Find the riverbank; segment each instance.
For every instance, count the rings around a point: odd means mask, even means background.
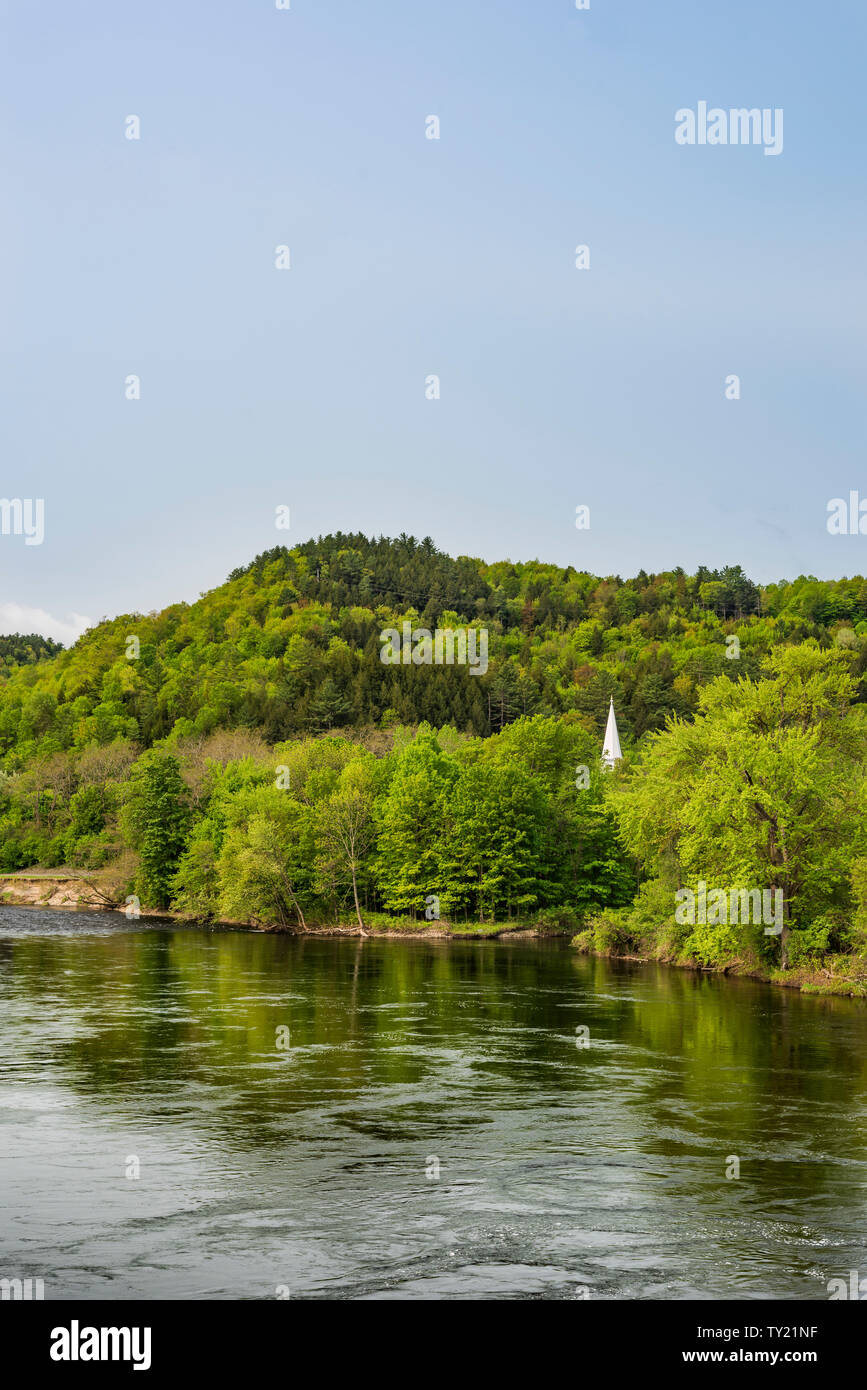
[[[574,925],[528,919],[504,922],[453,923],[446,920],[431,921],[392,918],[382,914],[366,914],[365,928],[368,938],[401,940],[409,937],[435,940],[566,939],[580,953],[603,959],[621,960],[639,964],[662,964],[691,972],[747,977],[809,994],[867,998],[867,963],[846,955],[824,957],[822,965],[817,962],[802,964],[787,971],[766,969],[758,962],[737,957],[710,968],[693,959],[614,946],[601,948],[592,929],[574,934]],[[108,901],[108,890],[96,874],[92,877],[39,872],[0,876],[0,905],[126,913],[125,905]],[[305,930],[274,925],[252,926],[242,920],[221,920],[211,925],[248,932],[319,937],[360,937],[357,921],[309,924]],[[190,924],[198,919],[170,910],[140,908],[138,915]]]
[[[593,932],[588,930],[575,935],[569,943],[581,953],[602,959],[621,960],[641,964],[660,964],[698,973],[746,977],[815,995],[831,995],[867,999],[867,962],[845,955],[824,957],[821,965],[811,962],[783,971],[779,969],[768,970],[756,961],[734,958],[717,966],[704,966],[693,958],[675,957],[662,953],[638,953],[612,948],[601,948],[593,943]]]
[[[0,876],[0,904],[40,908],[113,912],[129,916],[124,902],[112,902],[107,886],[97,877],[33,872]],[[519,939],[570,938],[575,925],[519,919],[513,922],[453,923],[443,919],[434,921],[393,918],[380,914],[366,914],[365,926],[367,936],[379,939],[404,939],[409,936],[443,940],[497,939],[506,936]],[[220,927],[269,934],[327,937],[360,937],[357,921],[309,924],[306,929],[276,925],[251,926],[248,922],[221,919],[213,924]],[[197,921],[193,916],[168,910],[139,907],[136,915],[189,923]]]

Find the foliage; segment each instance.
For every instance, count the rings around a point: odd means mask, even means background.
[[[122,815],[122,824],[126,841],[140,855],[140,867],[135,886],[144,904],[162,908],[169,907],[171,881],[184,847],[189,821],[187,791],[181,776],[179,763],[174,756],[163,751],[152,750],[142,756],[131,768]]]
[[[799,648],[780,648],[763,660],[761,680],[714,681],[701,694],[699,715],[691,725],[674,718],[664,732],[651,737],[641,759],[612,786],[611,799],[626,843],[652,873],[663,862],[676,865],[676,884],[696,889],[700,880],[725,891],[753,889],[783,894],[781,931],[768,933],[762,923],[696,922],[686,946],[699,961],[717,964],[740,949],[790,965],[792,934],[810,932],[810,940],[821,950],[821,933],[812,925],[830,910],[851,902],[851,865],[864,851],[865,724],[863,707],[854,704],[856,689],[849,655],[841,649],[823,651],[810,641]]]
[[[177,604],[159,613],[127,615],[99,623],[67,651],[35,638],[5,638],[11,664],[0,662],[0,766],[14,773],[51,754],[131,740],[144,749],[166,738],[200,744],[220,731],[243,731],[269,744],[322,732],[419,723],[484,737],[529,714],[568,715],[599,736],[613,693],[625,745],[663,727],[671,714],[688,720],[697,712],[701,688],[716,677],[756,676],[770,648],[814,638],[824,650],[838,645],[852,653],[858,680],[867,665],[867,580],[820,581],[804,577],[760,590],[736,567],[600,578],[567,566],[449,558],[426,539],[370,540],[360,534],[337,534],[289,548],[274,547],[191,605]],[[473,675],[467,666],[383,665],[378,634],[405,621],[424,627],[475,624],[489,633],[489,668]],[[139,657],[128,656],[130,635],[139,638]],[[732,636],[741,644],[738,659],[730,660]]]
[[[99,623],[67,651],[33,636],[0,639],[0,872],[66,863],[82,869],[138,858],[136,888],[145,902],[201,916],[296,927],[354,916],[356,923],[440,915],[454,925],[561,915],[585,922],[594,947],[723,965],[734,958],[775,966],[867,952],[867,806],[863,677],[867,663],[867,581],[798,579],[759,588],[737,567],[601,578],[565,566],[446,557],[428,540],[339,534],[264,553],[197,602]],[[489,670],[380,662],[380,632],[406,623],[431,629],[473,624],[489,633]],[[759,924],[675,921],[674,894],[702,880],[727,887],[781,890],[784,900],[783,932],[767,936]],[[599,742],[613,695],[626,759],[613,774],[600,768]]]

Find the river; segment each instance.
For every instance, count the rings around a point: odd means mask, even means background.
[[[102,914],[3,907],[0,911],[0,1277],[43,1278],[46,1299],[579,1298],[601,1299],[828,1298],[827,1281],[867,1267],[867,1003],[806,996],[757,982],[581,957],[562,942],[309,939],[129,922]]]

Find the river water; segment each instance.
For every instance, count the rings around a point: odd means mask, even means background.
[[[804,996],[760,983],[583,958],[562,943],[306,939],[128,923],[103,914],[0,908],[0,1277],[42,1278],[49,1298],[768,1298],[828,1299],[827,1280],[867,1270],[867,1003]]]

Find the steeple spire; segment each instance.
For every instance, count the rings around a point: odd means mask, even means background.
[[[610,768],[614,766],[616,762],[622,759],[620,743],[612,696],[611,698],[603,745],[602,762]]]

